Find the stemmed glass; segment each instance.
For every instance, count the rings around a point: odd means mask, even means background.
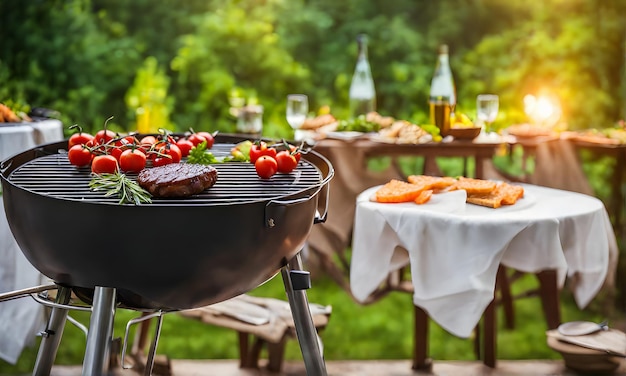
[[[499,108],[499,98],[497,95],[489,94],[482,94],[477,96],[477,118],[485,124],[484,130],[489,131],[490,129],[490,125],[496,118],[498,114]]]
[[[287,97],[286,118],[288,123],[297,135],[299,129],[304,122],[308,113],[308,97],[303,94],[289,94]]]

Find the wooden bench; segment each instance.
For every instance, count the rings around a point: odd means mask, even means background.
[[[262,349],[266,345],[268,357],[267,369],[273,372],[280,372],[283,364],[285,347],[288,339],[296,339],[296,331],[288,302],[279,299],[255,297],[244,294],[227,301],[204,307],[178,312],[181,316],[198,320],[204,323],[234,330],[238,333],[240,361],[240,368],[260,368],[259,361]],[[313,322],[318,333],[329,323],[331,310],[330,306],[322,306],[310,303]]]

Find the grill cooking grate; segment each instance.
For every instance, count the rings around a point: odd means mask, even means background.
[[[183,205],[212,205],[239,204],[280,198],[293,195],[306,194],[306,191],[320,187],[322,182],[321,173],[316,166],[302,158],[297,168],[290,174],[276,173],[269,181],[258,178],[252,163],[230,162],[213,165],[218,171],[218,180],[214,186],[197,195],[183,198],[153,198],[152,205],[178,206]],[[78,168],[70,164],[64,151],[58,153],[37,158],[23,164],[11,172],[7,180],[13,184],[31,192],[60,199],[118,205],[119,197],[105,197],[105,192],[93,192],[88,185],[92,177],[89,167]],[[232,144],[216,144],[210,151],[217,157],[229,155]],[[128,178],[136,179],[137,174],[127,173]]]

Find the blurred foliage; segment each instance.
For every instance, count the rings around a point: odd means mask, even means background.
[[[612,127],[616,120],[626,118],[626,22],[626,0],[554,0],[540,1],[512,0],[369,0],[159,0],[1,0],[0,5],[0,100],[32,107],[43,107],[58,110],[65,125],[77,124],[92,133],[101,128],[107,118],[114,117],[109,124],[117,131],[137,130],[137,109],[151,107],[156,128],[163,126],[181,132],[189,129],[234,132],[236,121],[230,110],[235,95],[264,106],[264,136],[288,137],[292,131],[285,121],[285,99],[288,93],[307,93],[312,113],[328,110],[339,118],[347,117],[348,91],[357,53],[356,34],[368,33],[370,63],[376,87],[379,113],[420,123],[426,121],[427,101],[438,45],[445,43],[450,47],[450,61],[458,92],[458,111],[474,115],[476,95],[489,91],[500,95],[500,114],[494,125],[502,127],[525,120],[522,99],[527,94],[552,93],[558,96],[563,107],[563,120],[573,129]],[[383,357],[380,352],[401,347],[403,353],[385,353],[392,357],[409,358],[410,314],[394,327],[399,333],[389,334],[389,315],[404,297],[395,297],[376,319],[364,313],[378,311],[373,307],[350,307],[345,313],[355,328],[326,333],[337,342],[328,341],[329,359],[350,356]],[[599,195],[612,161],[603,161],[586,170]],[[358,330],[380,331],[368,342]],[[345,294],[336,293],[337,314],[343,314],[339,302],[345,302]],[[440,354],[434,341],[433,352],[438,359],[449,356]],[[315,296],[312,289],[313,300],[325,303],[324,296]],[[536,339],[511,342],[515,343],[537,343]],[[72,340],[78,350],[85,344]],[[180,342],[185,343],[194,335],[188,334]],[[235,352],[234,337],[228,345]],[[460,359],[455,351],[448,358]],[[355,341],[344,341],[349,333]],[[76,361],[76,353],[65,358]],[[530,357],[546,356],[529,352]],[[338,346],[350,342],[349,348]]]
[[[126,96],[126,103],[129,109],[135,116],[136,122],[134,128],[141,133],[159,133],[159,129],[175,130],[169,119],[173,97],[167,98],[167,92],[169,85],[169,79],[159,67],[155,57],[148,57],[144,63],[143,67],[139,69],[133,85],[129,90]]]
[[[501,95],[501,112],[495,125],[501,127],[526,120],[522,107],[523,95],[547,92],[558,96],[563,107],[563,119],[573,129],[609,126],[625,116],[626,98],[625,48],[626,26],[621,17],[626,11],[625,1],[555,0],[541,2],[485,0],[396,1],[322,0],[190,0],[186,1],[114,0],[35,0],[27,2],[0,1],[0,101],[11,100],[59,110],[65,123],[82,125],[89,132],[101,127],[105,119],[113,115],[115,130],[136,130],[136,109],[127,108],[126,100],[136,94],[145,79],[147,61],[156,62],[153,68],[170,87],[157,98],[169,125],[180,132],[189,129],[234,132],[235,120],[230,112],[229,94],[238,89],[264,106],[264,135],[271,137],[289,136],[291,131],[284,118],[285,95],[298,91],[309,95],[312,114],[326,105],[337,118],[347,117],[348,89],[357,54],[355,36],[362,31],[369,35],[369,56],[376,87],[379,113],[422,123],[426,121],[427,97],[439,43],[450,45],[451,63],[457,86],[459,111],[474,115],[475,96],[486,91]]]

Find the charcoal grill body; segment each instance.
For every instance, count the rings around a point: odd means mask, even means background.
[[[67,141],[39,146],[3,161],[0,165],[0,175],[7,218],[13,234],[28,260],[42,273],[61,286],[43,337],[33,375],[49,374],[67,315],[70,290],[93,306],[83,368],[83,375],[99,375],[107,369],[115,308],[120,305],[134,309],[158,311],[159,319],[145,372],[150,374],[158,340],[162,312],[199,307],[222,301],[251,290],[282,270],[283,277],[308,375],[326,376],[326,372],[304,290],[292,284],[292,273],[301,279],[303,272],[299,253],[314,223],[324,221],[327,213],[328,183],[333,175],[333,168],[326,159],[314,152],[305,154],[295,173],[277,178],[275,183],[250,178],[255,168],[249,164],[220,165],[218,181],[211,189],[191,199],[155,199],[152,204],[122,205],[84,188],[90,178],[89,170],[70,167],[63,153]],[[219,136],[214,147],[217,155],[229,152],[233,143],[242,140],[234,136]],[[75,186],[68,187],[67,182],[50,184],[45,180],[60,172]],[[45,162],[30,172],[28,165]]]
[[[20,167],[33,161],[48,158],[50,166],[35,170],[36,176],[28,176],[26,180],[54,178],[45,174],[45,170],[55,171],[58,163],[64,162],[65,156],[57,151],[65,148],[65,141],[27,151],[3,162],[1,175],[6,213],[11,230],[28,260],[43,274],[62,285],[85,289],[99,286],[116,288],[120,302],[131,307],[157,309],[189,309],[222,301],[251,290],[273,276],[300,251],[312,227],[318,206],[318,194],[327,181],[323,179],[283,195],[272,193],[272,197],[252,197],[264,194],[264,182],[257,178],[251,182],[240,178],[252,174],[248,165],[242,173],[241,166],[234,166],[234,178],[221,173],[214,188],[222,191],[216,205],[211,196],[169,200],[155,199],[152,204],[120,205],[115,201],[100,200],[100,196],[84,191],[81,197],[63,198],[53,183],[47,192],[46,181],[34,182],[35,189],[16,185]],[[90,171],[69,166],[69,173],[78,175],[76,185],[84,185]],[[312,153],[303,157],[308,168],[315,168],[310,159],[317,163],[323,162],[321,157]],[[231,188],[234,196],[244,191],[248,198],[227,197]],[[332,177],[332,171],[327,168],[317,176]],[[245,189],[246,184],[253,186],[250,193]],[[61,166],[60,170],[67,171],[67,166]],[[292,186],[288,181],[281,185]]]

